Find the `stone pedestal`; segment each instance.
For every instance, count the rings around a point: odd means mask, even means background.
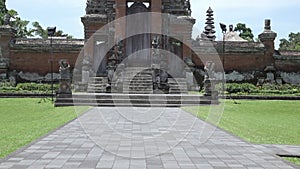
[[[193,73],[190,68],[186,68],[185,73],[186,71],[186,78],[187,82],[188,90],[192,91],[195,90],[194,79]]]
[[[208,96],[212,98],[213,100],[218,99],[218,92],[215,87],[216,81],[215,79],[206,79],[204,82],[204,92],[205,92],[204,96]]]

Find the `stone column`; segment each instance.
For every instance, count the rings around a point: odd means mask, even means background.
[[[152,24],[151,22],[151,28],[152,32],[154,32],[158,34],[161,34],[162,28],[162,18],[160,14],[157,14],[162,12],[162,1],[160,0],[151,0],[151,12],[152,12],[156,13],[152,15],[151,20]]]
[[[4,78],[4,79],[8,78],[8,74],[10,59],[10,44],[15,32],[13,28],[11,26],[7,25],[2,25],[4,26],[0,26],[0,78]]]
[[[264,59],[264,63],[261,63],[266,65],[264,66],[269,66],[273,64],[274,66],[275,62],[275,61],[273,57],[275,51],[274,44],[274,40],[276,39],[277,35],[277,33],[273,32],[271,29],[271,20],[267,19],[266,18],[265,23],[264,32],[259,35],[259,38],[260,40],[264,45],[266,49],[265,57]]]
[[[126,34],[126,19],[124,19],[118,20],[119,19],[126,16],[126,11],[127,7],[126,0],[116,0],[116,5],[115,9],[116,13],[116,17],[115,17],[117,21],[115,24],[115,36],[116,40],[125,38]]]
[[[190,58],[192,55],[192,49],[190,48],[192,45],[192,37],[193,27],[195,23],[195,19],[189,16],[188,16],[184,18],[187,21],[185,22],[189,22],[189,24],[185,25],[183,37],[183,44],[184,42],[183,49],[183,59]]]

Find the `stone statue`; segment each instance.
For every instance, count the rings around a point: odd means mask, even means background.
[[[155,36],[152,41],[152,48],[156,48],[154,49],[158,48],[160,41],[160,40],[159,36]]]
[[[153,62],[156,64],[160,63],[159,62],[159,57],[160,55],[159,50],[160,40],[159,36],[155,36],[152,41],[151,46],[152,44],[152,50]]]
[[[216,63],[211,62],[207,62],[205,65],[204,69],[205,71],[205,76],[208,78],[213,78],[213,71],[215,64]]]
[[[191,57],[187,57],[184,61],[187,66],[191,68],[195,66],[195,64],[193,62]]]
[[[185,0],[171,0],[171,4],[173,5],[173,8],[179,8],[183,6]]]
[[[60,67],[59,70],[61,77],[61,79],[70,79],[70,66],[66,60],[60,60],[59,63]]]
[[[88,56],[86,56],[83,58],[82,65],[90,65],[90,60]]]
[[[116,51],[117,57],[117,58],[119,61],[119,63],[121,63],[125,57],[124,55],[123,48],[124,46],[122,42],[120,40],[116,47],[117,49],[117,53]]]
[[[71,81],[70,70],[70,66],[68,62],[64,59],[63,59],[59,61],[59,65],[60,65],[59,71],[61,76],[60,81],[60,86],[58,92],[58,94],[70,94],[72,93],[71,88]]]
[[[3,25],[10,25],[10,23],[11,15],[9,14],[5,14],[4,16],[4,20]]]
[[[161,70],[160,73],[160,83],[168,83],[168,74],[165,70]]]
[[[215,84],[214,71],[215,63],[214,63],[210,61],[206,63],[204,69],[205,73],[204,82],[204,88],[205,94],[203,95],[207,96],[211,96],[214,99],[216,99],[218,95],[218,90],[217,92],[215,88]]]
[[[106,5],[107,1],[105,0],[89,0],[87,1],[86,12],[88,14],[100,14],[105,13]]]
[[[185,0],[184,4],[184,8],[186,11],[186,15],[191,15],[191,5],[189,0]]]

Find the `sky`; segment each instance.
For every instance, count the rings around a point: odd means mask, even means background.
[[[264,28],[264,19],[271,19],[272,30],[278,34],[275,44],[276,48],[278,48],[280,39],[287,38],[290,32],[300,32],[300,0],[217,0],[190,0],[192,7],[192,15],[196,20],[195,29],[197,33],[194,33],[194,35],[201,33],[204,29],[207,9],[210,7],[214,10],[214,14],[217,40],[222,40],[222,35],[218,24],[221,22],[227,25],[235,25],[238,23],[244,23],[253,30],[253,33],[256,39],[259,34],[263,32]],[[43,27],[54,26],[58,29],[62,30],[75,38],[83,38],[84,34],[83,27],[80,17],[85,15],[86,0],[50,0],[52,1],[44,0],[7,0],[7,9],[15,9],[19,14],[22,19],[32,21],[38,21]]]

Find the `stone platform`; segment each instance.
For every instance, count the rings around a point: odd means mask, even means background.
[[[55,102],[55,106],[92,106],[99,107],[97,106],[120,107],[171,107],[192,106],[197,106],[201,104],[218,104],[219,101],[208,96],[195,95],[183,94],[122,94],[100,93],[75,93],[71,95],[58,95]]]

